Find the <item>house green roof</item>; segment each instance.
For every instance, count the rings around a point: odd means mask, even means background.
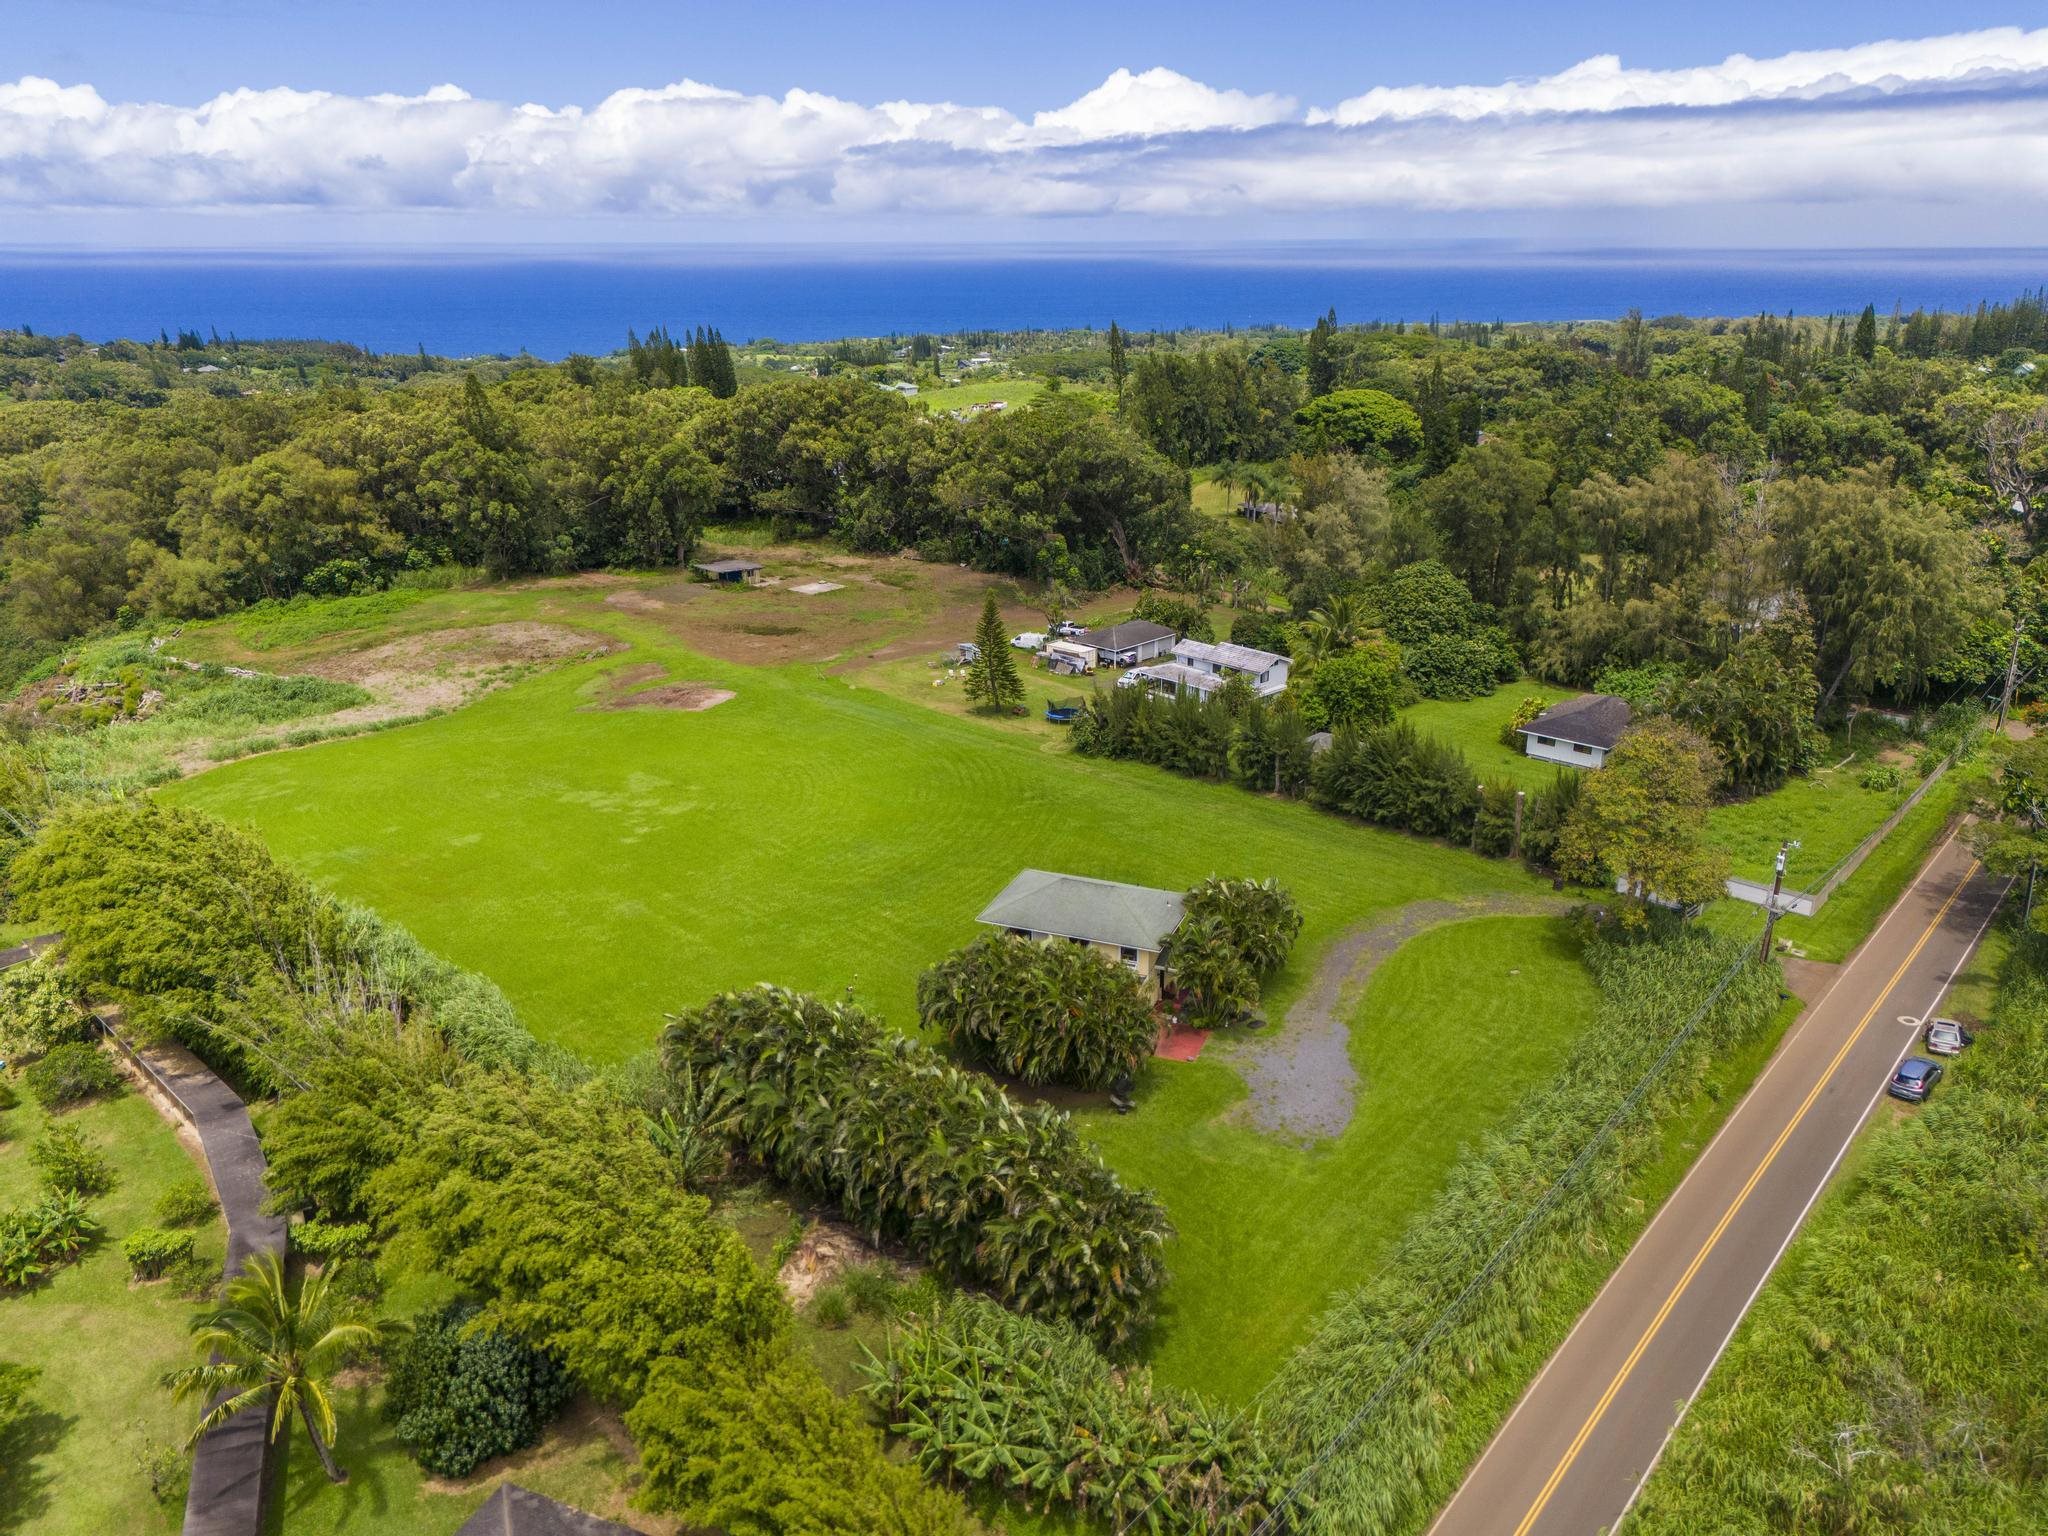
[[[978,916],[982,924],[1157,952],[1183,916],[1183,893],[1032,869],[1020,873]]]

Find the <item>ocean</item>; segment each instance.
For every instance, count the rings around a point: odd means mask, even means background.
[[[1112,319],[1133,330],[1309,323],[1332,307],[1343,321],[1614,319],[1633,306],[1648,316],[1854,312],[1863,306],[1968,308],[2048,284],[2048,251],[1653,251],[1581,253],[1480,247],[1368,249],[1325,244],[1179,250],[1116,248],[919,252],[779,247],[600,252],[265,254],[0,251],[0,324],[101,340],[189,328],[245,338],[316,338],[455,356],[526,351],[548,359],[621,347],[628,328],[716,326],[730,339],[808,340],[960,330],[1105,327]]]

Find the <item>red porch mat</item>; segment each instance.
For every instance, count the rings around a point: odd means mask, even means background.
[[[1165,1059],[1184,1062],[1193,1061],[1200,1055],[1210,1031],[1169,1023],[1161,1032],[1155,1044],[1155,1056]]]

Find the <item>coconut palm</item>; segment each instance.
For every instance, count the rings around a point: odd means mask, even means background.
[[[1311,657],[1318,660],[1350,650],[1364,640],[1370,627],[1369,616],[1363,603],[1355,596],[1341,595],[1331,598],[1323,607],[1311,611],[1301,626],[1303,641]]]
[[[348,1479],[329,1449],[336,1434],[336,1421],[327,1382],[349,1351],[375,1342],[379,1331],[363,1323],[335,1322],[325,1275],[308,1276],[293,1296],[279,1253],[255,1254],[244,1273],[227,1284],[224,1304],[194,1319],[191,1330],[195,1347],[209,1357],[208,1362],[168,1374],[163,1381],[177,1400],[220,1398],[200,1420],[188,1444],[194,1443],[244,1409],[272,1400],[270,1437],[274,1442],[297,1412],[329,1480],[340,1484]]]

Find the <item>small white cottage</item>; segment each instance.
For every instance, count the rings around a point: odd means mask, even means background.
[[[1631,723],[1632,709],[1626,700],[1611,695],[1589,694],[1566,700],[1532,719],[1521,731],[1527,756],[1566,765],[1599,769]]]

